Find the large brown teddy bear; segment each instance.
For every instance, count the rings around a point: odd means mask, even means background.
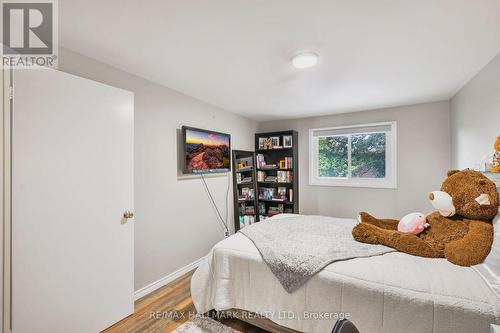
[[[432,213],[427,216],[427,222],[430,226],[418,235],[396,231],[399,221],[391,219],[378,219],[364,212],[360,214],[360,223],[355,226],[352,233],[357,241],[365,243],[386,245],[399,251],[418,256],[434,258],[446,257],[452,263],[463,266],[469,266],[481,263],[489,253],[492,245],[494,233],[491,221],[498,212],[498,193],[495,184],[481,173],[471,170],[457,171],[448,171],[448,176],[442,184],[441,191],[431,192],[428,197],[438,211]]]

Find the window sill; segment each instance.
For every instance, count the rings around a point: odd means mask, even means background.
[[[379,182],[365,182],[341,181],[326,181],[310,180],[309,183],[310,186],[336,187],[343,187],[366,188],[390,189],[397,189],[397,183],[389,181]]]

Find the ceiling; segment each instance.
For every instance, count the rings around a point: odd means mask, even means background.
[[[100,0],[59,0],[60,44],[64,47],[132,73],[219,107],[258,120],[266,120],[348,112],[449,99],[500,51],[500,0],[212,0],[208,1],[164,0],[149,1],[127,0],[104,1]],[[321,56],[315,68],[298,70],[291,66],[292,55],[310,49]]]

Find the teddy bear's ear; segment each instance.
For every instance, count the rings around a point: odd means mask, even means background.
[[[447,176],[449,177],[454,174],[460,172],[460,170],[450,170],[447,172]]]

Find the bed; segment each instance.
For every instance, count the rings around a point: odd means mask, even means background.
[[[330,332],[336,320],[345,317],[353,321],[362,333],[436,332],[451,333],[490,332],[490,324],[500,324],[500,299],[477,269],[453,265],[444,259],[428,259],[395,252],[367,258],[359,258],[332,263],[315,275],[298,290],[290,294],[286,292],[272,273],[251,240],[242,234],[238,233],[217,244],[199,266],[191,281],[191,290],[193,302],[198,312],[203,313],[213,309],[218,310],[239,309],[260,315],[283,327],[302,332]],[[355,225],[356,221],[348,219],[335,219],[336,223]]]

